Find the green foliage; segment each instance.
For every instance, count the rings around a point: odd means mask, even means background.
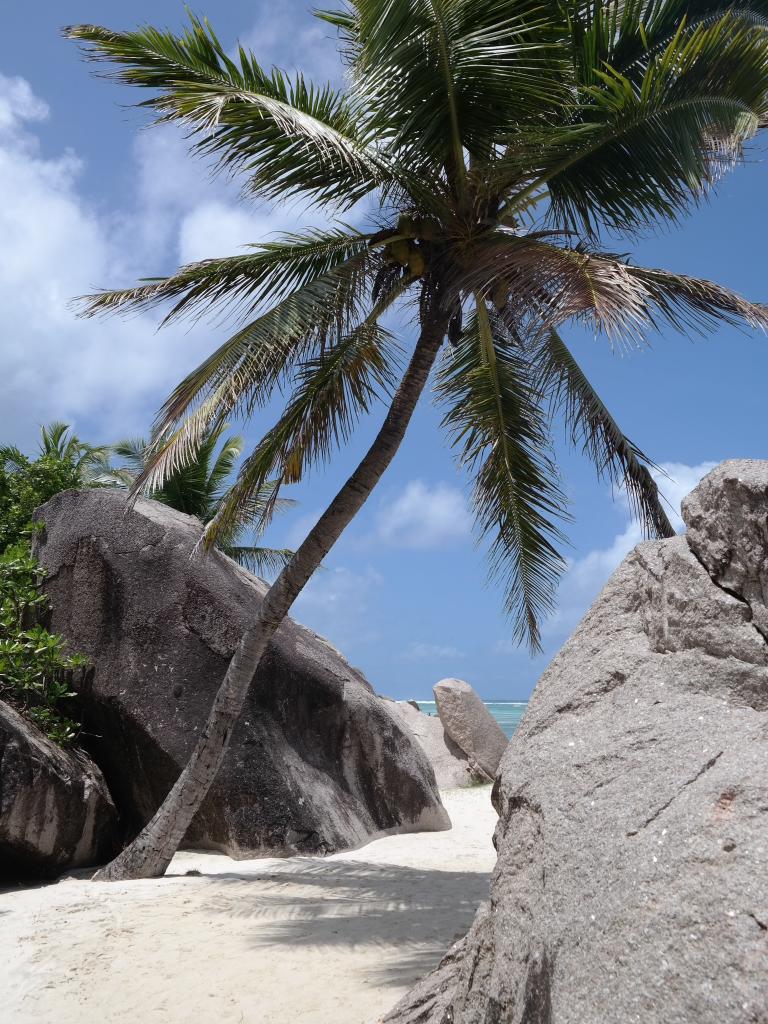
[[[49,633],[39,622],[49,607],[47,597],[41,590],[44,573],[24,543],[8,547],[0,556],[0,697],[14,706],[30,719],[52,740],[62,746],[69,744],[76,738],[80,727],[70,709],[75,695],[72,684],[87,671],[88,661],[80,655],[67,655],[64,639],[59,635]]]
[[[41,437],[36,458],[31,458],[12,446],[0,446],[0,553],[27,538],[33,530],[32,515],[35,509],[63,490],[92,485],[93,474],[106,453],[106,449],[89,445],[77,438],[66,424],[55,422],[41,428]]]
[[[44,571],[31,555],[29,541],[41,524],[34,523],[32,517],[35,509],[63,490],[94,485],[94,475],[102,465],[107,450],[83,443],[65,423],[55,422],[41,427],[37,456],[31,458],[13,446],[0,446],[0,698],[14,705],[56,743],[66,745],[76,739],[80,726],[73,716],[74,683],[87,671],[87,660],[80,656],[67,654],[63,637],[48,632],[41,623],[48,609],[48,599],[41,589]]]
[[[458,344],[452,348],[438,375],[437,390],[447,407],[443,423],[451,435],[461,464],[473,474],[474,500],[479,527],[502,557],[494,563],[506,578],[509,609],[525,609],[518,628],[518,640],[529,636],[538,644],[538,622],[547,609],[539,596],[548,592],[561,558],[547,537],[547,522],[565,505],[556,485],[557,475],[550,461],[546,419],[536,399],[537,394],[527,363],[510,343],[497,317],[490,314],[484,301],[479,297],[476,312],[467,325]]]
[[[0,551],[4,551],[9,545],[17,544],[30,531],[33,511],[60,491],[79,486],[79,476],[72,466],[53,456],[45,456],[35,461],[27,460],[11,473],[0,467]]]
[[[206,533],[214,544],[268,486],[296,482],[346,440],[359,419],[390,394],[395,366],[391,336],[377,322],[396,303],[417,310],[422,327],[447,324],[450,344],[437,385],[459,461],[473,476],[477,530],[488,542],[492,573],[503,582],[518,634],[537,646],[539,620],[551,606],[564,561],[557,551],[566,506],[552,454],[552,427],[559,424],[595,465],[598,475],[625,488],[648,534],[672,532],[648,460],[622,429],[585,376],[560,331],[571,322],[587,323],[622,347],[637,345],[662,326],[689,331],[727,322],[768,328],[768,309],[709,282],[636,266],[604,249],[606,236],[631,235],[678,221],[707,197],[723,172],[743,159],[746,145],[768,121],[768,0],[349,0],[317,15],[336,28],[347,73],[343,92],[263,67],[244,48],[230,56],[207,23],[194,17],[182,36],[148,27],[122,33],[87,24],[68,29],[90,59],[109,65],[108,74],[143,91],[143,108],[186,131],[193,151],[214,158],[216,168],[244,175],[246,192],[268,198],[289,198],[334,214],[354,206],[372,211],[366,232],[344,225],[255,245],[249,253],[184,266],[168,278],[83,298],[85,315],[170,303],[169,318],[223,313],[236,321],[236,331],[174,390],[157,418],[154,449],[138,483],[161,491],[213,426],[266,405],[280,388],[289,392],[283,413],[241,467],[238,481]]]

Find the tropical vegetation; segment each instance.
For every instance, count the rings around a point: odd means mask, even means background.
[[[41,622],[49,608],[48,598],[41,589],[45,574],[24,543],[7,547],[0,557],[0,698],[12,705],[57,744],[64,747],[76,739],[80,729],[76,702],[77,688],[83,681],[90,665],[85,657],[68,653],[63,636],[48,631]]]
[[[113,78],[145,91],[142,107],[159,122],[181,125],[193,151],[225,173],[241,175],[246,196],[295,201],[324,213],[325,225],[254,245],[245,254],[188,264],[170,276],[85,298],[85,315],[166,305],[165,322],[212,314],[232,320],[232,334],[176,387],[159,413],[150,458],[135,487],[161,489],[214,423],[255,414],[282,388],[288,392],[283,411],[242,463],[238,478],[206,528],[213,544],[269,481],[275,481],[272,499],[347,442],[360,419],[384,402],[383,423],[371,447],[268,592],[230,665],[192,759],[152,822],[100,877],[162,874],[216,773],[234,724],[267,644],[306,582],[363,504],[395,455],[431,374],[448,438],[472,481],[476,521],[520,639],[536,647],[564,562],[559,550],[565,505],[550,438],[560,422],[603,477],[624,486],[648,534],[665,536],[672,531],[643,451],[627,437],[581,368],[565,333],[573,322],[589,324],[617,345],[639,345],[650,330],[706,330],[724,322],[766,327],[768,311],[724,287],[665,270],[637,266],[609,242],[678,223],[738,161],[768,116],[768,7],[763,0],[543,0],[350,0],[342,8],[317,15],[337,30],[347,78],[344,90],[264,67],[244,48],[230,55],[207,23],[194,18],[183,35],[148,27],[123,33],[87,24],[67,30]],[[417,338],[395,337],[385,314],[404,307],[412,311]]]
[[[59,492],[69,488],[90,486],[103,467],[109,449],[105,446],[93,446],[82,441],[67,424],[56,421],[41,427],[37,454],[32,458],[13,445],[0,445],[0,554],[10,546],[28,540],[33,529],[32,518],[34,510]]]
[[[51,633],[44,624],[50,602],[42,589],[45,573],[31,553],[31,542],[37,526],[33,519],[33,511],[62,490],[91,485],[103,464],[108,449],[86,444],[64,423],[54,422],[41,428],[37,454],[32,458],[13,446],[0,446],[0,696],[32,721],[51,739],[60,745],[70,744],[80,732],[75,691],[88,670],[87,659],[69,652],[62,635]]]

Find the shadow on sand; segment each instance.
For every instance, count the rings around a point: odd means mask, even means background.
[[[291,866],[247,875],[232,873],[207,876],[219,883],[204,909],[253,921],[253,948],[296,946],[311,948],[382,949],[381,966],[365,972],[373,984],[406,985],[434,967],[448,947],[468,930],[479,904],[488,896],[489,875],[485,873],[430,870],[359,862],[302,860],[291,862]]]

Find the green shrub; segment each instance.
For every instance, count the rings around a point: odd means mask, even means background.
[[[40,428],[40,440],[35,456],[29,456],[13,445],[0,444],[0,552],[24,540],[28,534],[33,512],[56,494],[64,490],[97,485],[99,476],[105,467],[108,449],[91,445],[80,440],[66,423],[53,422]]]
[[[74,682],[85,675],[89,664],[83,656],[67,654],[65,640],[59,635],[49,633],[40,622],[48,609],[48,597],[40,590],[45,573],[32,556],[27,543],[19,543],[7,548],[0,556],[0,698],[11,704],[32,721],[52,740],[62,746],[69,744],[77,737],[81,725],[73,718]]]
[[[59,492],[71,488],[81,486],[77,470],[69,463],[53,456],[45,456],[35,461],[30,460],[9,472],[7,468],[0,468],[0,552],[10,545],[18,544],[28,531],[34,510]]]

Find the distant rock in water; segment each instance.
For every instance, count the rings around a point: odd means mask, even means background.
[[[260,605],[267,586],[216,551],[205,557],[195,549],[201,537],[200,522],[155,502],[140,500],[131,508],[119,490],[98,489],[59,493],[36,513],[46,526],[37,543],[37,556],[50,574],[45,586],[52,604],[52,627],[95,664],[94,688],[83,704],[90,751],[106,776],[112,795],[130,831],[138,830],[154,812],[188,760],[238,641]],[[378,699],[365,679],[323,638],[287,619],[268,648],[218,776],[184,840],[187,847],[219,850],[234,857],[330,852],[356,846],[384,833],[444,829],[451,826],[439,798],[432,769],[419,746]]]
[[[474,774],[492,782],[509,741],[496,720],[470,684],[462,680],[452,678],[439,681],[433,688],[438,715],[446,733],[455,744],[465,753]]]
[[[115,850],[117,835],[117,815],[100,771],[81,750],[61,748],[48,739],[39,729],[0,700],[0,882],[55,876],[67,869],[94,865],[109,857]]]
[[[689,535],[639,545],[618,568],[575,633],[539,681],[527,712],[503,759],[494,795],[500,818],[495,838],[499,855],[489,904],[480,910],[468,937],[385,1018],[391,1024],[584,1024],[639,1021],[643,1024],[744,1024],[768,1020],[768,628],[768,462],[733,461],[715,468],[682,505]]]
[[[474,769],[467,756],[447,735],[439,718],[422,713],[415,701],[397,702],[382,697],[389,712],[399,719],[414,736],[425,753],[434,771],[438,787],[444,789],[469,787],[488,780],[485,774]]]

